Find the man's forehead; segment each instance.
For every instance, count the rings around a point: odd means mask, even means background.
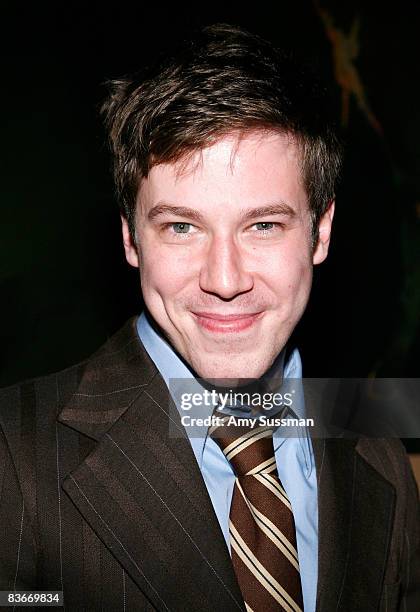
[[[301,150],[293,134],[269,130],[254,130],[246,132],[237,131],[224,135],[207,147],[188,152],[175,161],[153,164],[147,177],[141,180],[138,195],[138,203],[154,205],[159,198],[168,199],[170,194],[164,192],[169,189],[180,194],[192,192],[193,197],[195,189],[201,189],[207,192],[225,187],[241,190],[269,191],[271,181],[275,187],[273,177],[282,171],[287,173],[288,182],[302,184],[301,161]]]
[[[245,151],[257,157],[263,145],[275,141],[281,141],[282,145],[288,149],[290,155],[300,156],[300,147],[296,136],[283,130],[276,130],[272,128],[248,128],[214,136],[208,145],[197,149],[187,150],[182,153],[173,161],[166,164],[173,169],[174,176],[178,179],[186,175],[196,173],[212,155],[213,150],[217,149],[217,155],[225,162],[227,170],[234,171],[236,160]],[[156,164],[152,162],[151,167],[167,163],[161,162]]]

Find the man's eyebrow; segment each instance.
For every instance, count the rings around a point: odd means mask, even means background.
[[[158,216],[166,214],[173,215],[180,217],[187,217],[194,220],[198,222],[203,222],[203,217],[200,212],[194,209],[188,207],[182,206],[178,206],[167,204],[163,204],[158,204],[151,208],[151,209],[148,213],[147,218],[151,221]]]
[[[159,203],[151,208],[147,216],[150,221],[161,215],[173,215],[179,217],[188,218],[199,222],[203,222],[204,218],[202,214],[198,211],[189,207],[170,205],[172,204]],[[241,219],[246,222],[255,218],[273,215],[281,215],[293,218],[296,216],[296,211],[288,204],[282,202],[275,204],[270,204],[254,208],[247,209],[242,211]]]
[[[291,206],[283,202],[275,204],[270,204],[259,207],[254,208],[245,210],[242,216],[242,221],[247,221],[251,220],[255,218],[268,216],[273,215],[280,215],[287,216],[293,219],[296,215],[296,212]]]

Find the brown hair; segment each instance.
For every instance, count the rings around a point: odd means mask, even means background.
[[[134,237],[136,198],[140,179],[147,176],[152,166],[164,162],[174,162],[212,144],[221,137],[235,131],[241,132],[259,128],[287,132],[294,136],[301,147],[303,177],[311,211],[314,243],[317,238],[318,222],[335,193],[335,186],[340,170],[342,149],[336,132],[325,89],[310,69],[288,54],[279,52],[268,42],[237,27],[224,24],[217,24],[203,29],[181,44],[172,55],[164,57],[134,76],[109,82],[110,93],[102,109],[113,155],[114,180],[122,214],[128,221],[131,233]]]

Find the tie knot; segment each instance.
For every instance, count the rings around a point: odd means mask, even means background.
[[[235,425],[230,422],[231,417],[224,417],[223,421],[223,425],[211,428],[210,433],[211,436],[219,446],[230,463],[235,473],[238,478],[245,476],[262,473],[272,473],[276,471],[276,465],[273,444],[272,429],[268,427],[258,426],[254,420],[254,426]]]

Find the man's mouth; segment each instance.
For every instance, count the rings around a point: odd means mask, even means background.
[[[260,319],[264,312],[260,311],[261,312],[247,313],[232,313],[226,314],[207,312],[192,312],[197,323],[205,330],[216,333],[229,333],[240,332],[250,328]]]

